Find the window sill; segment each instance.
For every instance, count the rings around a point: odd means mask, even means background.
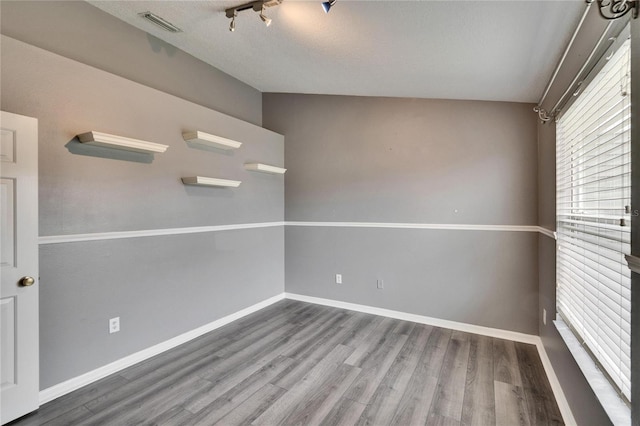
[[[620,425],[631,426],[631,416],[630,409],[618,395],[616,391],[599,369],[570,329],[561,319],[553,321],[555,326],[568,348],[605,411],[614,425]]]

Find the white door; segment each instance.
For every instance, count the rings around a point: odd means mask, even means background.
[[[38,408],[39,378],[38,250],[37,157],[37,119],[4,112],[0,112],[1,143],[0,148],[0,266],[1,283],[0,294],[0,423],[4,424]]]

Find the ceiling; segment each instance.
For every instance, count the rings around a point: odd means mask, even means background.
[[[585,7],[584,0],[512,1],[360,1],[338,0],[329,13],[325,14],[319,1],[284,0],[281,5],[267,9],[267,15],[274,20],[268,29],[252,10],[238,13],[235,32],[229,32],[229,19],[225,17],[224,8],[240,5],[245,1],[89,1],[95,6],[185,51],[263,92],[303,93],[533,102],[538,101],[576,26]],[[182,29],[182,33],[169,33],[139,17],[138,12],[151,11]]]

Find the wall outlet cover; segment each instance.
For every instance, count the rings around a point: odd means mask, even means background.
[[[120,318],[118,317],[114,317],[116,318],[111,318],[109,321],[109,332],[110,334],[115,333],[120,331]]]
[[[377,282],[377,288],[379,289],[383,289],[384,287],[384,283],[382,279],[378,279]]]
[[[335,279],[336,283],[338,284],[342,284],[342,275],[340,274],[336,274]]]

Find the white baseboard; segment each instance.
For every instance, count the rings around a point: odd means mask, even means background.
[[[403,320],[445,328],[466,332],[531,344],[537,344],[538,340],[538,336],[528,334],[505,330],[441,319],[375,307],[334,300],[296,294],[290,293],[284,293],[287,299],[295,300],[322,305],[345,309]]]
[[[543,345],[541,338],[537,337],[537,341],[536,345],[544,368],[546,373],[564,421],[567,426],[577,426],[577,424],[561,386],[559,380],[556,375],[550,360]]]
[[[456,330],[498,338],[536,345],[542,362],[564,420],[567,425],[571,426],[576,424],[568,403],[539,336],[446,320],[386,309],[340,301],[290,293],[282,293],[200,327],[153,346],[71,379],[43,390],[39,394],[39,400],[41,405],[124,369],[189,341],[284,299],[288,299],[345,309]]]
[[[229,315],[158,344],[127,356],[111,363],[43,390],[39,392],[39,401],[41,405],[117,372],[196,338],[277,302],[284,299],[284,293],[283,293],[267,299]]]
[[[285,297],[288,299],[345,309],[403,320],[445,328],[530,344],[535,344],[551,386],[565,424],[569,426],[574,426],[576,423],[566,398],[539,336],[505,330],[446,320],[364,305],[290,293],[285,293]]]

